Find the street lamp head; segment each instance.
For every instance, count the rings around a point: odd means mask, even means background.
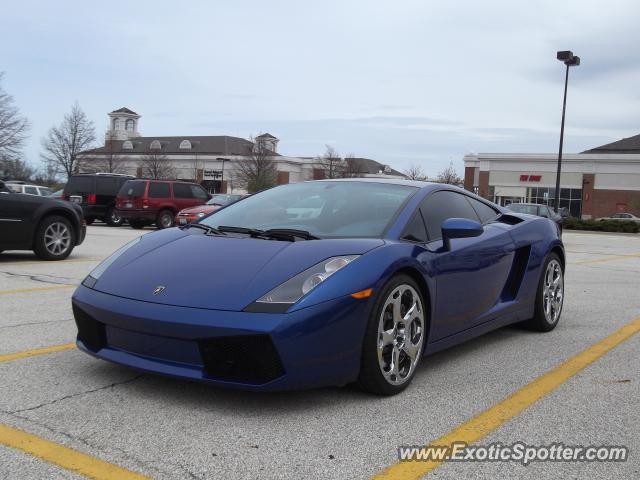
[[[557,59],[564,62],[572,59],[573,55],[572,51],[558,51],[557,54]]]
[[[565,61],[565,64],[568,66],[579,66],[580,64],[580,57],[578,56],[574,56],[571,60],[567,61]]]
[[[576,66],[580,65],[580,59],[578,56],[574,56],[572,51],[557,51],[557,59],[564,63],[568,66]]]

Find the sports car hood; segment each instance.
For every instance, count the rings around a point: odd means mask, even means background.
[[[146,235],[112,264],[102,275],[93,288],[105,293],[142,301],[171,305],[233,311],[240,311],[249,304],[296,274],[329,257],[340,255],[362,254],[385,243],[379,239],[330,239],[293,242],[244,238],[209,236],[191,231],[174,228]],[[161,293],[153,293],[159,285],[165,287]]]

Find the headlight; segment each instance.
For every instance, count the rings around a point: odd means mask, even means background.
[[[297,301],[331,276],[357,258],[360,255],[348,255],[329,258],[298,274],[272,290],[261,298],[257,300],[249,310],[256,311],[261,310],[260,306],[274,305],[274,308],[265,308],[264,311],[284,311]]]
[[[205,215],[206,214],[201,212],[197,214],[197,217],[200,218],[204,217]]]
[[[109,266],[116,260],[127,250],[139,242],[142,238],[142,235],[124,245],[117,250],[111,255],[103,261],[83,280],[82,284],[88,288],[92,288],[100,277]]]

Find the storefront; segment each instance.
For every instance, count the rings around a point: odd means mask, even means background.
[[[640,215],[640,135],[581,153],[563,155],[560,195],[560,206],[568,209],[572,216],[583,218],[599,218],[623,211]],[[521,202],[553,205],[556,194],[555,189],[557,161],[557,154],[489,154],[480,153],[465,155],[465,188],[501,205]]]

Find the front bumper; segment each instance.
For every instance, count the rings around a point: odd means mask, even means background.
[[[204,215],[203,216],[199,216],[196,214],[179,214],[175,216],[175,224],[178,225],[185,225],[193,222],[203,217]]]
[[[164,305],[138,301],[105,294],[80,285],[73,296],[74,316],[81,332],[76,343],[80,349],[94,356],[145,371],[220,385],[253,390],[280,390],[309,388],[332,385],[343,385],[356,380],[359,371],[362,340],[369,307],[368,301],[344,297],[289,313],[275,314],[222,311]],[[231,370],[220,370],[219,363],[244,362],[243,371],[236,375],[233,365],[228,366]],[[88,333],[83,324],[87,316],[98,327]],[[248,364],[259,351],[261,358],[256,358],[257,368],[253,369]]]
[[[83,219],[80,224],[80,227],[77,236],[76,246],[82,244],[85,239],[86,235],[86,231],[87,227],[85,222]]]

